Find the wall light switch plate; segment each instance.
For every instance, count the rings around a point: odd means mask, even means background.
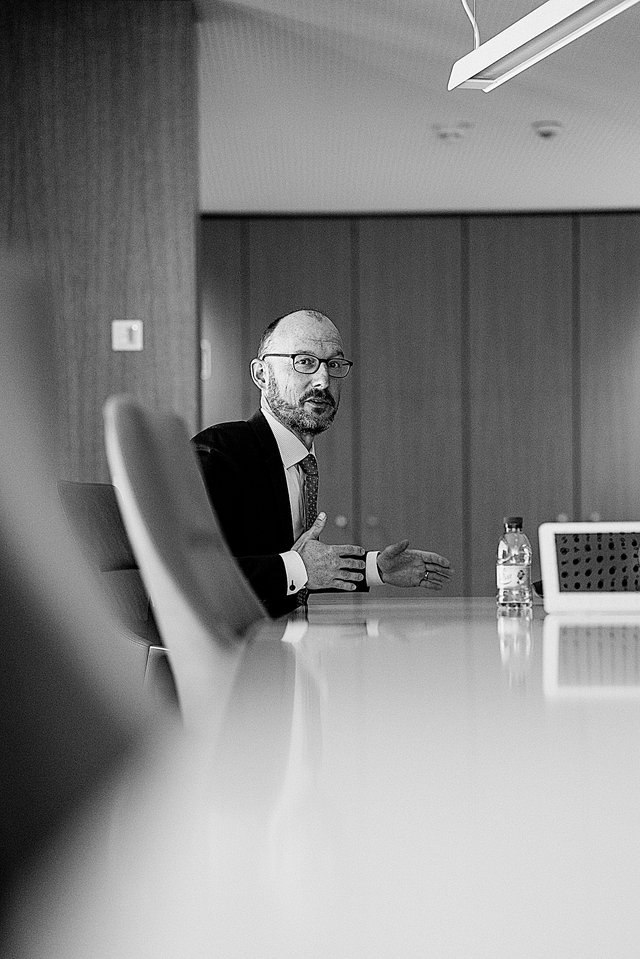
[[[139,351],[143,349],[143,321],[116,320],[112,322],[112,350],[117,351]]]

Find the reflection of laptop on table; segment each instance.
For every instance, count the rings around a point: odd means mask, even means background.
[[[554,614],[615,613],[640,613],[640,521],[633,523],[546,523],[539,526],[539,542],[545,612]]]
[[[598,699],[619,699],[640,698],[640,615],[614,615],[606,617],[590,614],[582,617],[558,616],[550,615],[545,618],[543,629],[543,683],[545,695],[556,698],[575,699],[589,698]]]

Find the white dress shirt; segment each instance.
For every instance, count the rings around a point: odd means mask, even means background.
[[[264,400],[261,403],[261,410],[274,435],[281,456],[287,484],[295,542],[304,530],[304,473],[298,464],[311,452],[315,454],[314,445],[309,451],[302,441],[283,425],[273,414]],[[296,549],[281,553],[287,576],[287,593],[292,595],[299,591],[308,582],[308,575],[302,558]],[[366,568],[365,572],[367,585],[382,585],[376,562],[378,551],[371,551],[366,554]]]

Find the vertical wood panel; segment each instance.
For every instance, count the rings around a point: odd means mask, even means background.
[[[561,513],[573,514],[572,471],[572,332],[571,219],[565,216],[473,218],[470,223],[471,506],[472,594],[489,595],[495,592],[495,553],[503,515],[522,514],[535,551],[534,575],[538,574],[537,526]]]
[[[640,516],[640,219],[637,214],[587,216],[580,217],[581,241],[580,299],[581,331],[581,378],[582,438],[581,465],[584,518],[597,511],[603,520],[637,520]]]
[[[198,346],[195,300],[195,215],[197,175],[195,52],[191,5],[177,0],[84,0],[28,0],[10,6],[13,56],[0,65],[3,95],[12,106],[11,138],[2,150],[2,227],[4,241],[23,243],[42,257],[52,287],[57,328],[57,361],[61,395],[60,472],[73,479],[107,479],[101,411],[108,394],[129,391],[148,404],[170,406],[196,427]],[[144,320],[145,350],[141,353],[111,353],[110,326],[112,319]]]
[[[360,223],[360,286],[361,344],[360,348],[362,424],[361,434],[363,541],[367,548],[381,547],[408,536],[414,546],[429,548],[449,556],[456,570],[455,592],[461,592],[463,577],[461,406],[461,331],[460,222],[458,218],[405,218],[362,219]]]
[[[351,253],[349,220],[340,218],[294,218],[256,219],[250,221],[249,260],[250,295],[249,324],[253,357],[262,331],[276,317],[300,308],[317,309],[330,317],[341,332],[347,357],[351,351]],[[353,479],[351,453],[353,439],[352,416],[352,381],[348,377],[343,386],[339,411],[332,426],[316,439],[320,476],[319,508],[327,511],[328,519],[323,538],[328,542],[352,542],[354,538]],[[256,409],[260,398],[257,390],[251,385],[250,401]],[[337,527],[334,520],[339,516],[347,517],[346,527]]]
[[[209,340],[211,347],[211,377],[202,383],[202,426],[248,417],[250,411],[242,401],[246,381],[249,376],[250,345],[246,312],[248,277],[246,273],[246,244],[248,233],[248,222],[241,219],[225,219],[205,218],[201,220],[198,264],[201,335]]]

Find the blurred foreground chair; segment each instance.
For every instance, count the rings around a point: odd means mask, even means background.
[[[160,633],[167,649],[185,721],[198,721],[199,715],[225,704],[216,701],[221,648],[234,657],[240,640],[248,637],[252,626],[269,618],[229,550],[211,508],[185,422],[173,412],[148,410],[129,396],[115,396],[104,407],[107,456],[125,526],[153,606]]]
[[[10,907],[15,907],[15,886],[34,870],[45,847],[49,868],[61,859],[61,849],[53,840],[69,827],[141,747],[147,723],[135,682],[130,644],[121,639],[62,513],[55,478],[56,407],[54,325],[47,294],[23,259],[0,251],[0,766],[0,930]]]
[[[208,782],[216,728],[209,739],[194,740],[164,714],[147,708],[132,659],[133,644],[116,623],[86,559],[70,531],[62,509],[56,481],[56,458],[54,317],[50,308],[51,297],[22,258],[0,252],[0,808],[0,956],[16,959],[156,959],[160,956],[209,956],[211,951],[210,859],[205,847],[211,806]],[[236,664],[226,671],[232,684]],[[226,650],[221,665],[231,662]]]

